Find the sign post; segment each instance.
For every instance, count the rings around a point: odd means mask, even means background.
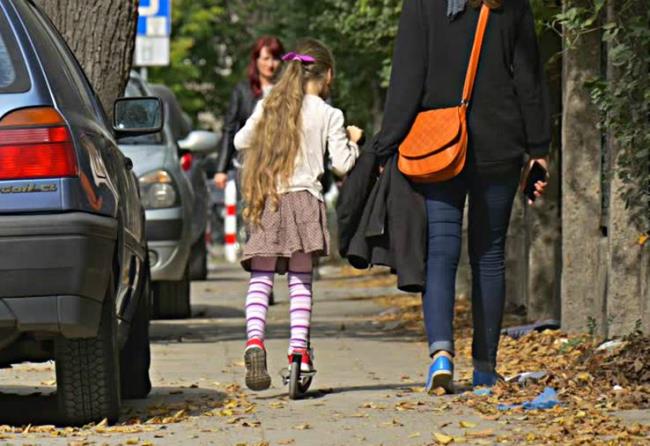
[[[166,66],[170,64],[171,8],[171,0],[140,0],[139,13],[136,40],[134,65],[139,67],[158,66]]]

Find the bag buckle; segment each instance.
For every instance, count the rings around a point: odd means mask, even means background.
[[[460,106],[468,107],[469,103],[469,100],[463,99],[462,99],[460,103]]]

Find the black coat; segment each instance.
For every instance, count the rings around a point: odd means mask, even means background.
[[[245,124],[248,119],[252,114],[259,99],[254,94],[248,81],[242,81],[235,86],[232,93],[227,114],[225,115],[223,129],[222,146],[217,159],[216,172],[221,173],[225,173],[233,168],[233,159],[236,151],[234,145],[234,138],[236,134]]]
[[[425,263],[427,243],[427,220],[424,199],[398,170],[395,157],[390,159],[381,175],[377,176],[377,158],[374,152],[364,150],[342,187],[337,205],[340,254],[355,268],[364,269],[374,265],[388,266],[398,277],[398,289],[408,292],[423,292],[425,283]]]
[[[549,101],[535,33],[535,24],[529,0],[508,0],[490,14],[468,116],[469,146],[469,162],[482,170],[497,170],[520,164],[525,152],[534,157],[542,157],[548,154],[551,134]],[[381,131],[375,141],[375,151],[383,158],[393,154],[408,133],[416,116],[420,111],[459,105],[470,53],[480,10],[468,6],[460,16],[451,22],[446,15],[447,1],[405,0],[400,20],[393,58],[393,68],[386,101]]]

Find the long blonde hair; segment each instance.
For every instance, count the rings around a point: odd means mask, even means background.
[[[304,39],[297,44],[295,53],[315,58],[315,63],[307,63],[296,60],[286,62],[279,80],[263,103],[263,114],[254,131],[251,147],[244,155],[243,176],[243,195],[246,205],[243,214],[246,221],[254,225],[260,224],[267,198],[272,200],[272,204],[276,209],[279,199],[277,188],[287,184],[293,173],[302,138],[302,119],[301,114],[306,84],[310,81],[325,83],[330,70],[334,71],[334,61],[331,51],[322,43],[313,39]]]

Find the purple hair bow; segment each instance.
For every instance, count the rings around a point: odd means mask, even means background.
[[[299,61],[302,63],[307,63],[309,64],[317,62],[315,61],[317,60],[313,57],[308,55],[300,54],[293,52],[289,52],[282,57],[282,60],[286,62],[289,61]]]

